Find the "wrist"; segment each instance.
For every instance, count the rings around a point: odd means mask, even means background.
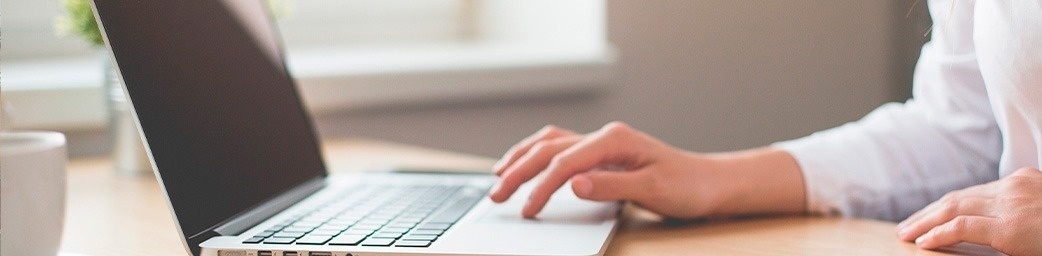
[[[702,156],[705,160],[706,171],[717,177],[710,179],[714,183],[712,191],[713,197],[718,201],[712,215],[739,215],[762,214],[801,213],[806,211],[805,187],[801,171],[794,157],[783,150],[770,147],[733,152],[710,154]]]

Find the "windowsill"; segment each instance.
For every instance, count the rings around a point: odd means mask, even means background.
[[[569,94],[594,93],[604,89],[612,78],[615,61],[614,49],[609,46],[564,46],[541,44],[452,43],[436,45],[355,49],[335,48],[314,48],[294,50],[289,53],[289,68],[296,78],[307,106],[314,115],[339,111],[460,103],[555,96]],[[13,120],[18,128],[67,130],[90,130],[103,128],[107,119],[101,86],[103,71],[101,56],[33,61],[11,61],[2,63],[3,97],[11,103]]]

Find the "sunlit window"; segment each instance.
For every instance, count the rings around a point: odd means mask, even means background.
[[[477,1],[455,0],[403,0],[387,1],[351,0],[272,0],[275,12],[279,14],[279,22],[287,44],[297,46],[327,45],[331,44],[356,45],[456,40],[472,36]],[[86,55],[93,54],[93,47],[74,36],[60,36],[55,27],[55,20],[64,13],[61,0],[6,0],[1,3],[4,14],[2,27],[3,45],[2,56],[6,60]]]
[[[493,1],[471,0],[261,0],[270,2],[284,42],[290,68],[312,110],[334,110],[359,106],[398,104],[404,101],[433,101],[506,94],[517,95],[543,95],[550,91],[576,91],[563,86],[585,86],[604,79],[607,73],[605,63],[613,57],[606,41],[605,0],[519,0]],[[95,46],[74,35],[60,35],[55,28],[56,19],[65,15],[64,0],[2,0],[0,4],[3,14],[0,76],[7,101],[13,103],[17,112],[50,111],[57,114],[19,113],[21,123],[33,128],[74,129],[96,129],[105,126],[104,94],[101,90],[108,56],[102,47]],[[344,86],[370,86],[365,89],[344,89]],[[530,72],[550,72],[554,75],[540,75]],[[482,81],[510,81],[492,83]]]

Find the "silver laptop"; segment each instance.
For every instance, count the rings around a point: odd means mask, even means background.
[[[538,219],[524,219],[519,215],[526,191],[504,204],[493,204],[485,195],[496,179],[492,175],[456,174],[377,173],[328,176],[314,131],[284,60],[280,39],[264,2],[255,0],[93,0],[96,16],[134,109],[155,171],[165,193],[187,252],[196,255],[219,256],[340,256],[425,254],[458,255],[601,255],[616,225],[617,204],[581,201],[569,191],[558,192]]]

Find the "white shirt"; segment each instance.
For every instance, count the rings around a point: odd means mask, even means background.
[[[816,133],[807,137],[775,144],[795,157],[802,169],[807,189],[808,210],[813,212],[893,220],[901,220],[950,191],[995,180],[1023,167],[1039,167],[1042,162],[1042,0],[930,0],[928,5],[933,19],[932,40],[923,47],[913,80],[913,98],[904,103],[890,103],[880,107],[859,121]]]

